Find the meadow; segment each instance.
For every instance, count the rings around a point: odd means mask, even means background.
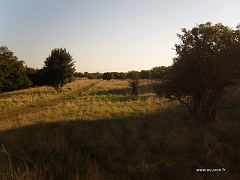
[[[239,153],[240,145],[240,88],[233,93],[225,105],[216,122],[210,123],[204,123],[198,122],[188,114],[188,110],[178,102],[174,102],[156,96],[146,81],[141,87],[140,96],[136,97],[130,96],[130,89],[126,80],[113,80],[109,81],[97,80],[78,79],[73,82],[64,86],[62,92],[58,93],[50,87],[39,87],[0,94],[0,180],[17,179],[21,180],[32,179],[77,179],[82,180],[119,179],[165,179],[240,179],[240,157]]]

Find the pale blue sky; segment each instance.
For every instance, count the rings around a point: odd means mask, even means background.
[[[126,72],[130,70],[137,70],[150,69],[156,66],[166,66],[171,65],[175,52],[172,48],[179,42],[176,34],[181,32],[181,28],[185,28],[190,29],[197,24],[205,23],[209,21],[215,24],[218,23],[234,28],[240,21],[240,0],[155,0],[0,0],[0,45],[6,45],[20,60],[24,60],[27,66],[37,68],[42,68],[45,60],[50,54],[52,49],[62,47],[67,49],[76,61],[75,65],[78,72],[104,72],[111,71]]]

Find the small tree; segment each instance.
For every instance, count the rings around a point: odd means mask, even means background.
[[[103,80],[109,80],[114,79],[114,77],[113,73],[109,72],[107,72],[103,74]]]
[[[128,72],[128,75],[127,75],[129,79],[129,84],[131,88],[131,95],[133,95],[138,96],[140,92],[139,91],[140,83],[140,79],[139,72],[137,71],[132,71]]]
[[[46,82],[47,85],[50,86],[54,87],[57,90],[61,90],[62,87],[66,84],[74,80],[74,76],[75,70],[74,62],[72,57],[66,49],[58,48],[60,49],[55,48],[57,49],[52,50],[51,54],[44,62],[45,64],[43,69]]]
[[[195,27],[190,30],[182,29],[183,34],[178,34],[181,44],[175,45],[176,49],[177,57],[173,59],[173,64],[163,82],[157,86],[156,91],[158,95],[164,95],[168,98],[177,100],[186,105],[192,114],[203,120],[213,121],[216,119],[217,111],[221,102],[226,96],[228,89],[234,85],[234,79],[237,73],[237,65],[239,62],[239,55],[240,49],[236,31],[233,30],[220,24],[212,25],[210,22],[205,24],[201,24]]]

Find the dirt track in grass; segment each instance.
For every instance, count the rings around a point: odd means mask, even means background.
[[[53,99],[49,100],[45,100],[45,101],[32,104],[28,105],[27,106],[12,110],[10,110],[6,112],[0,114],[0,121],[2,118],[6,118],[6,116],[16,116],[23,113],[27,112],[31,112],[39,110],[39,108],[45,108],[49,106],[54,106],[55,104],[71,100],[71,99],[75,99],[77,97],[81,96],[81,95],[89,90],[95,86],[102,81],[97,81],[80,88],[77,90],[73,92],[67,94],[63,96],[57,97]]]

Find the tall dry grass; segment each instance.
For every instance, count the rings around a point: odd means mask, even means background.
[[[68,121],[81,119],[86,120],[110,119],[113,117],[123,117],[136,114],[144,114],[154,112],[161,108],[167,108],[168,104],[164,103],[166,99],[160,99],[151,93],[144,94],[134,101],[131,96],[130,98],[127,81],[102,81],[88,91],[82,94],[77,94],[77,93],[81,88],[94,82],[90,80],[79,80],[70,84],[63,89],[63,93],[57,93],[51,88],[45,87],[35,88],[28,90],[23,90],[19,92],[18,91],[2,95],[2,102],[4,98],[8,100],[12,99],[22,99],[18,97],[25,95],[25,100],[26,102],[23,107],[19,105],[12,106],[13,109],[8,109],[0,119],[2,123],[0,130],[4,130],[22,126],[30,125],[35,123],[44,122]],[[32,97],[35,97],[36,101],[35,102],[31,101]],[[67,95],[69,94],[76,94],[73,97]],[[71,92],[66,92],[66,89],[71,89]],[[43,95],[46,99],[40,99]],[[52,91],[54,92],[54,96],[52,95]],[[41,95],[35,95],[39,93]],[[63,98],[67,96],[68,98]],[[9,102],[10,104],[14,102]]]
[[[83,87],[94,82],[93,80],[81,79],[82,80],[78,79],[77,80],[64,86],[62,90],[62,93],[58,93],[54,88],[45,86],[41,87],[32,88],[28,89],[15,91],[11,92],[8,92],[0,94],[0,113],[2,113],[15,110],[16,109],[21,108],[32,105],[47,101],[48,102],[53,99],[65,96],[65,95],[73,93],[77,91]]]
[[[239,123],[240,111],[236,111],[240,104],[240,93],[234,94],[225,107],[217,122],[208,124],[197,123],[187,114],[187,110],[179,104],[158,98],[145,87],[140,97],[130,97],[128,88],[127,81],[102,81],[83,94],[72,96],[68,99],[60,97],[57,104],[48,103],[52,106],[41,106],[36,103],[34,109],[25,109],[16,116],[11,114],[6,118],[1,118],[0,141],[1,145],[0,158],[0,179],[109,179],[239,179],[239,165],[240,159],[239,155],[240,143]],[[213,169],[218,168],[227,170],[223,172],[196,172],[200,168]],[[76,89],[81,86],[82,81],[77,81]],[[59,93],[56,98],[63,95]]]

